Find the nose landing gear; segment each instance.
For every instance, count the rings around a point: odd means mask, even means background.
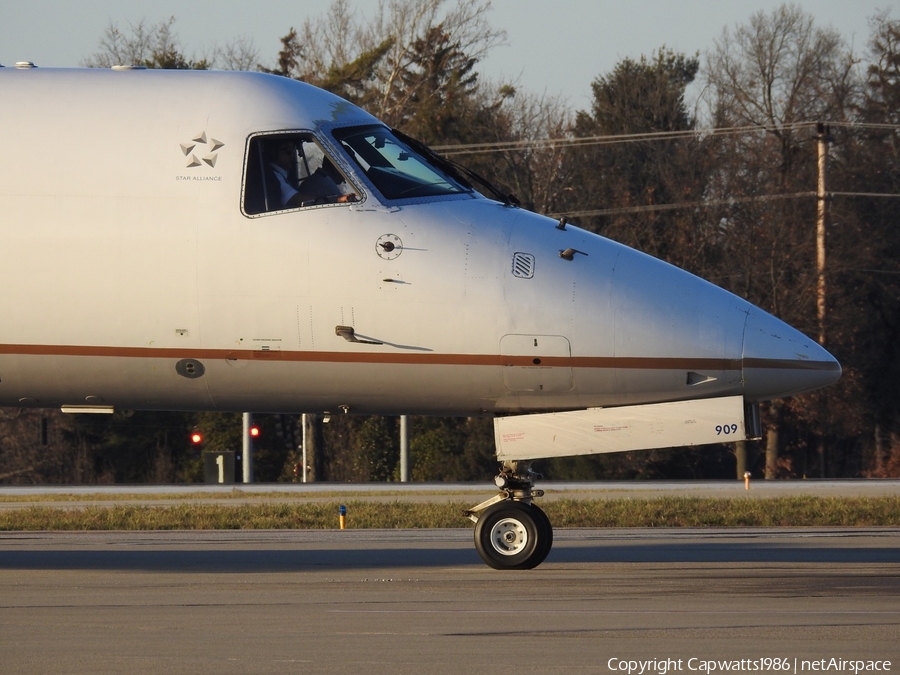
[[[495,569],[532,569],[545,560],[552,546],[553,535],[551,523],[545,513],[531,501],[535,498],[543,495],[543,491],[533,489],[535,475],[530,470],[530,462],[504,462],[501,472],[494,481],[501,490],[500,494],[465,512],[476,523],[475,534],[475,547],[484,562]]]

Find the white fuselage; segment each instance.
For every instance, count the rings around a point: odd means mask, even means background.
[[[604,238],[471,192],[444,196],[385,198],[336,141],[333,130],[379,122],[340,98],[286,78],[252,73],[11,69],[0,70],[0,406],[93,406],[150,409],[467,415],[560,410],[738,395],[755,400],[784,396],[825,385],[840,376],[839,364],[813,341],[743,300],[676,268]],[[269,213],[250,213],[245,209],[251,137],[281,131],[312,133],[346,177],[360,201],[317,205]]]

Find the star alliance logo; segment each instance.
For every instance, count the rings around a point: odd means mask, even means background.
[[[188,159],[187,168],[202,166],[203,162],[211,167],[215,167],[217,159],[216,151],[223,147],[224,143],[212,138],[208,139],[206,133],[202,132],[194,136],[189,143],[184,143],[180,144],[181,151]],[[199,153],[202,157],[197,157]]]

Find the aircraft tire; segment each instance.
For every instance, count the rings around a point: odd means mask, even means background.
[[[531,569],[543,562],[552,547],[552,529],[549,520],[542,510],[528,503],[516,501],[504,501],[489,507],[479,518],[475,528],[475,546],[481,558],[486,564],[495,569],[510,569],[514,570]]]
[[[540,548],[539,557],[535,565],[536,566],[544,561],[552,548],[553,540],[553,530],[552,525],[548,517],[544,511],[538,507],[532,504],[532,507],[536,515],[543,520],[543,535],[539,539],[539,544]]]

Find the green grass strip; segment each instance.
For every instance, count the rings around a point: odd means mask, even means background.
[[[323,492],[268,492],[246,491],[236,488],[229,491],[203,491],[183,493],[176,492],[146,493],[70,493],[34,494],[0,494],[0,504],[5,503],[103,502],[146,501],[160,502],[190,500],[194,501],[259,500],[308,501],[312,500],[319,501],[323,499],[344,500],[355,497],[364,498],[374,494],[369,491],[338,490]],[[449,489],[447,490],[431,490],[427,492],[392,490],[376,492],[374,496],[401,498],[405,496],[423,495],[452,497],[473,494],[477,500],[482,493]]]
[[[653,499],[589,500],[564,499],[541,504],[555,527],[829,527],[900,527],[900,497],[865,497],[855,498],[802,496],[766,499],[667,497]],[[287,529],[334,529],[338,527],[338,501],[331,503],[296,502],[230,505],[194,503],[171,505],[120,505],[61,508],[46,506],[0,509],[0,531]],[[347,526],[352,529],[387,528],[459,528],[473,525],[461,512],[473,505],[467,502],[417,503],[398,501],[380,503],[350,500],[344,502],[347,507]]]

